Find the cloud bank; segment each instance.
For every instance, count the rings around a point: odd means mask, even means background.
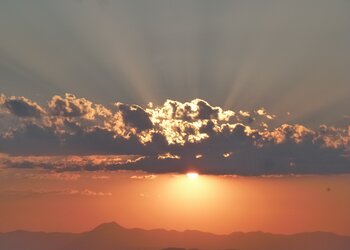
[[[168,100],[163,105],[155,105],[151,103],[146,107],[116,102],[107,107],[73,95],[55,96],[45,105],[40,105],[25,97],[6,96],[2,94],[0,98],[0,118],[2,124],[0,134],[0,163],[2,167],[31,168],[46,168],[59,171],[98,170],[140,170],[151,173],[184,172],[194,169],[202,173],[211,174],[263,175],[270,174],[333,174],[350,172],[350,127],[339,128],[323,125],[316,128],[308,128],[300,124],[288,124],[284,123],[261,107],[251,111],[227,110],[213,106],[204,100],[198,99],[187,102]]]

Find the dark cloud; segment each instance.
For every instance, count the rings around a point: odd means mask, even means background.
[[[113,170],[141,170],[152,173],[183,172],[195,169],[201,173],[218,174],[260,175],[275,174],[333,174],[350,172],[350,128],[338,128],[322,125],[315,130],[298,124],[281,124],[273,127],[269,122],[276,118],[262,108],[252,112],[224,110],[219,107],[214,107],[202,100],[198,99],[185,103],[169,100],[161,106],[143,108],[139,106],[117,103],[115,111],[93,103],[83,98],[68,94],[64,98],[55,96],[46,108],[49,112],[42,108],[41,116],[34,119],[25,120],[16,126],[2,132],[0,139],[0,152],[11,155],[22,155],[22,160],[12,161],[8,159],[1,164],[8,167],[25,168],[43,167],[59,171],[98,170],[104,169]],[[53,157],[71,155],[82,157],[95,156],[128,155],[132,158],[122,162],[85,160],[72,162],[68,164],[50,164],[50,159],[43,164],[38,161],[34,163],[28,160],[32,155]],[[133,158],[137,154],[137,159]]]
[[[78,155],[101,154],[133,154],[136,152],[145,152],[144,146],[135,135],[131,135],[128,139],[120,136],[115,137],[115,133],[104,128],[95,127],[87,131],[81,128],[81,127],[73,133],[66,133],[60,134],[55,131],[54,127],[43,127],[33,124],[29,124],[21,128],[12,132],[9,136],[0,138],[0,152],[2,152],[14,155],[67,155],[71,154]]]
[[[218,115],[220,111],[219,108],[215,108],[210,105],[206,102],[202,100],[198,100],[197,104],[198,108],[198,113],[197,118],[200,119],[218,119]]]
[[[140,131],[151,129],[153,126],[148,113],[146,113],[144,109],[137,105],[129,105],[121,103],[117,103],[116,105],[119,109],[122,115],[124,123],[129,126],[135,128]]]
[[[61,142],[53,127],[42,127],[35,124],[30,123],[22,126],[16,129],[11,130],[7,134],[0,137],[0,152],[3,152],[16,155],[20,154],[29,155],[53,155],[61,152]]]
[[[3,104],[8,110],[10,113],[16,116],[21,117],[38,117],[43,114],[44,114],[44,110],[36,103],[24,97],[10,97],[5,99],[4,98]]]

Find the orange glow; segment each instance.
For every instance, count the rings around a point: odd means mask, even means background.
[[[190,180],[194,180],[198,178],[199,176],[199,174],[195,172],[190,172],[186,174],[187,176]]]
[[[225,234],[235,231],[249,232],[258,230],[267,232],[288,234],[309,231],[328,231],[346,235],[350,234],[349,221],[350,200],[347,198],[350,191],[350,175],[318,176],[295,176],[247,177],[203,175],[193,169],[182,175],[173,174],[155,175],[133,171],[107,172],[54,173],[42,170],[33,170],[3,169],[0,173],[0,232],[13,231],[19,228],[34,231],[69,231],[80,232],[88,230],[105,221],[115,221],[129,228],[139,227],[147,229],[160,228],[180,230],[193,229]],[[193,179],[188,176],[192,172],[197,177]],[[9,180],[11,180],[11,189],[8,188]]]

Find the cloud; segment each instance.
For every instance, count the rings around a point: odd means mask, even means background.
[[[73,174],[63,173],[65,171],[82,171],[80,170],[93,171],[104,170],[113,167],[123,166],[126,164],[134,163],[144,158],[142,156],[130,155],[96,155],[82,156],[78,155],[60,156],[13,156],[2,154],[0,157],[0,166],[11,168],[24,169],[32,168],[33,169],[41,169],[54,170],[55,172],[37,175],[29,175],[28,178],[49,179],[74,180],[80,178],[80,174],[76,173]],[[104,179],[105,176],[95,175],[92,179]]]
[[[14,96],[6,98],[4,95],[1,95],[0,100],[0,105],[7,109],[10,113],[16,116],[21,117],[38,117],[45,113],[44,109],[38,105],[38,104],[24,97],[14,97]]]
[[[160,154],[159,154],[157,158],[160,160],[169,159],[181,159],[181,158],[180,156],[171,154],[172,153],[166,152],[168,153]]]
[[[130,178],[136,180],[151,180],[156,178],[156,175],[133,175],[135,176],[131,176]]]
[[[109,175],[93,175],[91,178],[95,180],[107,180],[111,178]]]
[[[138,131],[143,131],[148,129],[152,129],[153,125],[150,119],[149,115],[144,109],[137,105],[129,105],[121,103],[116,103],[116,105],[120,111],[122,115],[123,120],[126,125],[132,128],[134,128]]]
[[[112,196],[112,193],[110,192],[100,192],[100,191],[98,192],[87,189],[82,190],[78,190],[72,189],[73,190],[68,190],[67,193],[71,195],[75,195],[92,196],[101,196],[99,197],[108,196]]]
[[[0,115],[1,115],[8,112],[8,111],[4,105],[6,101],[6,96],[4,94],[0,93]]]
[[[33,174],[29,174],[25,177],[32,179],[47,180],[56,180],[71,181],[75,181],[79,179],[80,179],[81,175],[77,173],[63,173],[53,172],[55,173],[51,173]]]
[[[101,197],[105,197],[112,196],[112,193],[110,192],[93,191],[89,189],[81,189],[83,190],[75,189],[54,189],[50,190],[40,189],[11,189],[7,190],[1,190],[0,192],[0,196],[9,196],[14,197],[12,196],[18,197],[49,196],[55,195],[64,196],[77,195],[84,196]]]
[[[89,119],[94,119],[96,112],[96,111],[93,107],[93,103],[84,98],[77,98],[75,95],[71,94],[65,94],[64,98],[60,96],[53,96],[49,103],[48,104],[49,112],[53,115],[57,116],[72,117],[83,117]]]
[[[46,168],[59,171],[98,170],[141,170],[151,173],[184,172],[194,168],[203,173],[214,174],[264,175],[269,174],[325,174],[350,172],[350,127],[339,128],[320,124],[319,128],[309,128],[300,124],[285,124],[275,116],[262,107],[251,111],[235,111],[213,106],[204,100],[198,99],[187,102],[168,100],[161,106],[149,105],[145,107],[117,102],[110,107],[106,107],[83,98],[79,98],[67,93],[64,97],[54,96],[44,108],[23,97],[10,97],[14,100],[21,100],[36,110],[39,115],[33,115],[1,131],[0,142],[0,150],[3,154],[0,161],[3,166],[21,168]],[[7,98],[2,95],[1,102],[5,105]],[[8,109],[13,117],[19,115],[13,111]]]

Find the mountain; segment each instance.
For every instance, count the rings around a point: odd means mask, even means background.
[[[91,231],[82,233],[47,233],[37,232],[17,231],[6,233],[0,233],[0,250],[109,250],[196,250],[200,249],[225,250],[350,250],[350,236],[342,236],[330,233],[321,232],[303,233],[291,235],[279,235],[260,232],[242,233],[233,233],[226,235],[219,235],[197,231],[185,231],[183,232],[158,229],[154,230],[132,229],[128,229],[121,226],[113,222],[100,225]]]

